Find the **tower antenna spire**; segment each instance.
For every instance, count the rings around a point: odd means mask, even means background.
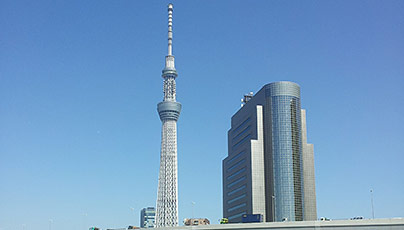
[[[173,5],[174,4],[170,3],[168,5],[168,56],[172,56],[172,41],[173,37],[172,26],[172,19],[173,9]]]
[[[165,59],[165,67],[163,71],[163,78],[170,77],[177,77],[177,73],[175,69],[175,59],[173,55],[172,54],[172,49],[173,31],[172,27],[173,23],[173,4],[171,3],[169,4],[168,5],[168,54]]]

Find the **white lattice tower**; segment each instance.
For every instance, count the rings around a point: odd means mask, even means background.
[[[168,55],[166,56],[165,67],[162,72],[162,76],[164,80],[163,90],[164,94],[164,100],[158,104],[158,111],[162,124],[162,132],[160,160],[160,166],[158,186],[157,205],[156,214],[155,227],[161,227],[178,226],[178,191],[177,168],[177,121],[179,117],[181,109],[181,104],[176,101],[176,87],[175,80],[178,75],[175,66],[174,56],[172,54],[172,21],[173,5],[169,3],[168,8]]]

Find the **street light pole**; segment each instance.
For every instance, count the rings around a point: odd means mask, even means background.
[[[371,202],[372,216],[373,220],[375,218],[374,214],[374,210],[373,197],[373,189],[371,189],[370,192],[371,198]]]
[[[87,216],[88,214],[87,213],[83,213],[82,215],[83,219],[83,229],[86,229],[87,227]]]
[[[275,197],[276,196],[272,195],[272,212],[273,222],[275,222]]]
[[[193,201],[192,202],[192,219],[194,219],[194,207],[196,203]]]
[[[51,219],[49,219],[49,230],[52,230],[52,224],[53,220]]]
[[[133,213],[134,217],[136,216],[135,209],[136,208],[131,207],[130,208]],[[141,221],[143,221],[142,219]],[[140,224],[141,224],[141,223],[140,222]]]

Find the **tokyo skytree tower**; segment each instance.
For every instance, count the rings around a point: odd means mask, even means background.
[[[160,163],[160,167],[158,184],[157,207],[156,212],[155,227],[161,227],[178,226],[178,192],[177,169],[177,121],[179,117],[181,109],[181,104],[176,101],[176,85],[175,80],[178,75],[174,63],[174,57],[172,54],[172,21],[173,5],[169,3],[168,8],[168,54],[165,59],[165,67],[162,72],[162,76],[164,80],[163,88],[164,96],[163,102],[158,103],[157,109],[162,123],[162,130]]]

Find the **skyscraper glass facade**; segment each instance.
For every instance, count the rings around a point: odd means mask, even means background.
[[[300,89],[297,84],[290,82],[276,82],[268,85],[266,91],[266,98],[271,101],[272,146],[273,174],[273,185],[275,205],[275,219],[278,221],[285,219],[292,220],[303,220],[303,202],[302,161],[301,135],[300,102]]]

